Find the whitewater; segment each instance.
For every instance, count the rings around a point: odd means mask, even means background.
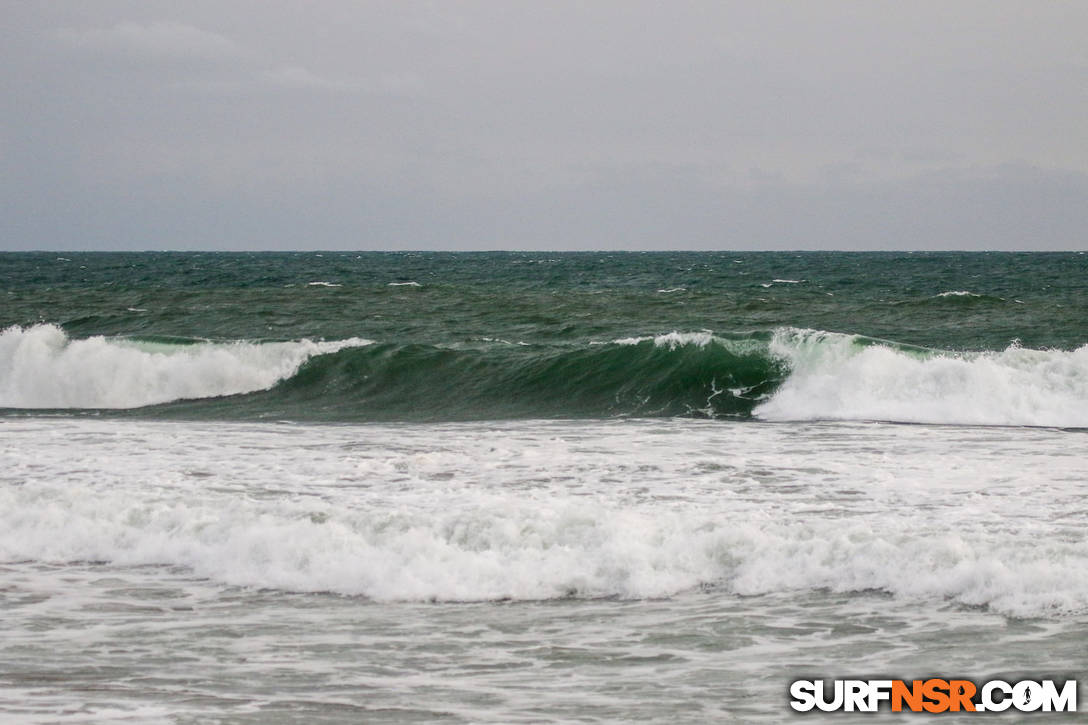
[[[95,722],[268,721],[302,709],[308,718],[506,722],[539,718],[542,697],[550,720],[732,719],[777,722],[783,682],[810,672],[910,675],[932,664],[985,677],[1010,671],[1062,673],[1081,660],[1088,627],[1088,516],[1082,507],[1084,433],[1047,429],[909,426],[874,423],[750,423],[688,420],[654,421],[321,425],[19,418],[0,419],[3,448],[0,508],[0,569],[6,582],[0,663],[7,674],[0,703],[11,722]],[[63,689],[47,683],[47,672],[63,672]]]
[[[368,345],[371,341],[356,339],[328,342],[305,341],[266,344],[197,342],[181,345],[94,337],[73,341],[56,325],[46,324],[24,329],[17,326],[0,331],[0,406],[15,408],[132,408],[179,400],[215,397],[264,390],[295,373],[308,358],[346,348]]]
[[[882,591],[909,600],[957,601],[1019,616],[1088,613],[1088,581],[1068,575],[1088,567],[1088,541],[1063,536],[1045,548],[1031,543],[1055,511],[1074,505],[1080,493],[1061,482],[1082,480],[1088,469],[1059,433],[969,429],[954,435],[965,451],[955,466],[932,468],[932,429],[890,426],[711,426],[695,421],[666,423],[454,425],[440,427],[278,427],[271,431],[235,424],[215,424],[205,431],[176,423],[4,421],[5,438],[20,441],[4,460],[8,487],[0,498],[0,557],[8,561],[100,561],[124,567],[179,566],[223,584],[357,595],[380,602],[526,600],[578,597],[658,598],[708,586],[745,596],[794,591]],[[33,440],[61,435],[77,447],[93,440],[99,462],[41,461]],[[834,439],[864,441],[869,452],[830,457],[822,447]],[[158,474],[121,465],[136,447]],[[1046,484],[1038,482],[1033,462],[1044,455],[1050,464]],[[1052,529],[1073,534],[1083,521],[1075,515]],[[845,513],[836,504],[865,497],[866,508]],[[896,476],[884,472],[889,455],[897,460]],[[269,494],[268,470],[276,470],[275,496]],[[28,486],[28,478],[53,480]]]

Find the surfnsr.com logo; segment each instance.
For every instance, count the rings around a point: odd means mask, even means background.
[[[1001,680],[993,680],[980,684],[964,679],[931,679],[909,681],[888,679],[798,680],[790,684],[790,707],[799,712],[813,711],[876,712],[886,703],[894,713],[903,711],[934,713],[959,712],[1000,712],[1012,709],[1022,712],[1077,712],[1077,680],[1067,680],[1059,686],[1054,680],[1027,680],[1011,683]]]

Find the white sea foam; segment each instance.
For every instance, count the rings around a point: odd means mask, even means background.
[[[420,287],[421,285],[420,283],[413,281],[408,281],[406,282],[392,282],[387,284],[387,286],[395,286],[393,287],[403,286]]]
[[[269,388],[291,375],[310,357],[371,343],[359,338],[328,342],[302,341],[267,343],[235,342],[180,345],[154,344],[100,336],[72,340],[56,325],[42,324],[26,328],[16,326],[0,331],[0,407],[29,408],[132,408],[183,399],[203,398],[251,392]]]
[[[911,353],[885,345],[860,345],[855,336],[784,328],[775,334],[770,351],[790,363],[791,374],[770,400],[754,409],[757,416],[769,420],[881,420],[902,422],[983,425],[1088,426],[1088,344],[1072,351],[1027,349],[1012,345],[1004,351],[965,354],[939,353]]]
[[[681,332],[675,331],[659,335],[630,337],[613,340],[613,344],[626,345],[635,345],[645,342],[652,341],[656,347],[666,347],[670,349],[675,349],[680,346],[689,345],[695,345],[699,347],[704,347],[712,342],[715,338],[712,332],[707,330],[696,332]]]
[[[307,286],[333,287],[342,287],[342,284],[338,283],[332,283],[325,281],[310,281]]]
[[[1088,555],[1079,483],[1087,473],[1083,457],[1068,452],[1073,432],[963,429],[935,436],[933,429],[884,426],[770,426],[708,423],[546,424],[334,427],[225,425],[0,419],[7,447],[0,451],[0,561],[73,562],[175,566],[222,584],[300,591],[330,591],[388,601],[539,599],[573,596],[663,597],[706,585],[739,595],[798,592],[882,590],[898,598],[957,602],[1022,616],[1084,615],[1088,608]],[[66,456],[45,457],[62,440]],[[834,448],[850,440],[848,455]]]
[[[936,297],[979,297],[982,295],[968,291],[958,290],[956,291],[948,291],[937,294]]]

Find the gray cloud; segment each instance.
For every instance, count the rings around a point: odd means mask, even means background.
[[[954,4],[612,2],[528,4],[489,2],[328,2],[314,8],[261,2],[14,4],[0,43],[0,249],[108,247],[171,248],[1083,248],[1088,200],[1088,97],[1083,90],[1088,64],[1083,38],[1088,6],[972,0]]]
[[[359,89],[359,85],[349,82],[321,77],[299,66],[292,66],[277,69],[266,73],[262,76],[272,84],[292,88],[315,89],[329,91],[351,91]]]
[[[61,28],[56,31],[56,36],[59,41],[72,47],[91,52],[122,56],[136,62],[189,60],[214,61],[239,58],[245,55],[242,48],[222,35],[184,24],[171,22],[158,22],[147,24],[123,22],[108,28]]]

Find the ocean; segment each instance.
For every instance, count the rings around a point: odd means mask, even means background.
[[[1079,679],[1081,700],[1088,698],[1088,261],[1084,253],[64,253],[0,253],[0,721],[7,723],[447,723],[778,722],[791,717],[790,682],[799,679]],[[926,717],[885,710],[879,714],[808,713],[811,720],[913,722]],[[1030,721],[1072,722],[1078,715],[1033,712]]]

